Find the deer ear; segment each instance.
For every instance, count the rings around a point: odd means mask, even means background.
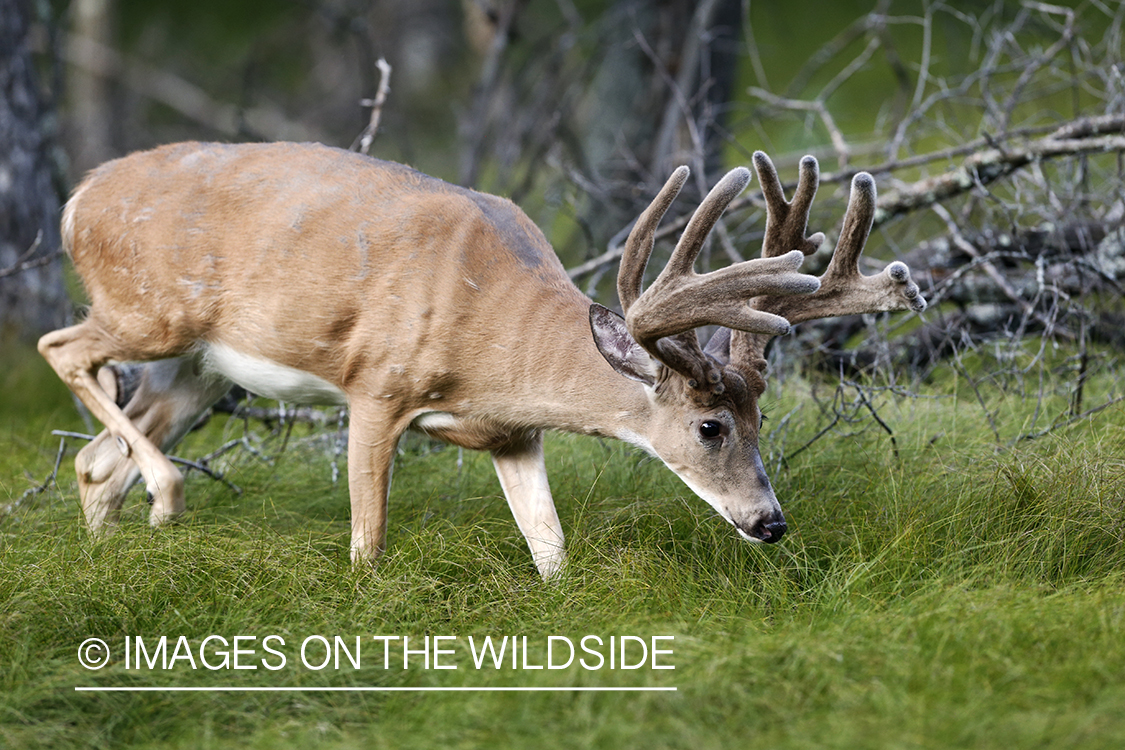
[[[725,366],[730,363],[731,356],[730,352],[731,336],[732,332],[730,328],[724,327],[720,327],[714,333],[709,340],[704,350],[704,352],[721,365]]]
[[[599,351],[616,372],[627,378],[638,381],[650,386],[655,385],[659,371],[660,364],[636,342],[628,330],[622,316],[597,303],[592,303],[589,310],[589,318],[594,341]]]

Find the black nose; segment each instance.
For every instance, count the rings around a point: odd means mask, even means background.
[[[763,537],[763,541],[767,543],[774,543],[780,540],[787,530],[787,524],[784,520],[781,520],[765,524],[764,529],[766,533]]]
[[[772,520],[763,519],[754,525],[750,532],[751,536],[760,541],[771,544],[780,540],[787,530],[787,524],[783,518]]]

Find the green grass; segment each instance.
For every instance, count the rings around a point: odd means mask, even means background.
[[[65,457],[56,489],[19,501],[25,489],[49,474],[59,445],[49,429],[84,429],[65,391],[37,359],[9,355],[0,412],[0,688],[0,747],[546,747],[1115,748],[1125,746],[1125,409],[1121,404],[1036,440],[1008,444],[1031,423],[1034,398],[988,395],[1001,436],[999,445],[973,392],[956,376],[919,389],[943,397],[878,402],[896,441],[868,420],[825,436],[782,468],[768,462],[792,529],[779,546],[747,545],[660,465],[616,444],[565,436],[548,439],[549,472],[568,539],[569,575],[556,585],[539,581],[485,455],[465,454],[411,444],[396,465],[388,554],[375,569],[353,569],[348,562],[347,483],[333,484],[325,450],[296,429],[285,452],[271,464],[242,453],[224,468],[243,496],[195,473],[188,477],[188,515],[174,527],[150,531],[140,488],[131,495],[120,533],[104,541],[89,540],[80,522],[71,456]],[[528,636],[530,664],[543,664],[547,636],[672,636],[671,670],[473,669],[466,638]],[[186,636],[194,649],[211,634],[258,636],[254,665],[264,656],[259,640],[272,633],[284,637],[287,665],[282,670],[124,669],[124,637]],[[426,687],[675,686],[678,692],[614,693],[75,692],[74,686]],[[793,451],[824,427],[803,382],[770,391],[772,447]],[[453,671],[384,665],[370,635],[456,636]],[[310,635],[365,637],[362,668],[311,670],[299,664],[299,643]],[[198,456],[243,428],[216,418],[177,452]],[[77,664],[78,645],[96,635],[116,652],[109,667],[91,672]],[[1090,406],[1120,385],[1100,381],[1089,386]]]

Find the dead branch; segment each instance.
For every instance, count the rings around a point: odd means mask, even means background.
[[[0,270],[0,279],[16,275],[23,272],[48,265],[63,254],[60,249],[37,258],[32,258],[41,246],[43,233],[41,229],[37,234],[35,239],[27,251],[17,259],[13,265]]]
[[[822,99],[818,98],[813,100],[790,99],[778,96],[758,87],[750,87],[750,93],[778,108],[813,112],[818,116],[828,133],[837,157],[840,169],[846,167],[850,151],[842,132],[836,124],[830,112]]]
[[[1020,308],[1025,317],[1034,317],[1045,326],[1049,326],[1050,322],[1016,291],[990,260],[982,258],[981,254],[973,244],[964,237],[950,213],[940,203],[934,203],[932,208],[941,218],[949,230],[951,239],[958,249],[964,252],[974,260],[979,262],[980,266],[989,277],[1010,301]]]
[[[224,477],[223,474],[210,468],[202,463],[193,461],[175,456],[168,456],[169,460],[175,463],[200,472],[212,479],[221,482],[238,495],[243,495],[242,489],[229,480]]]
[[[65,439],[61,439],[52,470],[42,483],[25,490],[17,500],[3,507],[4,514],[10,514],[28,499],[43,493],[54,483],[57,488],[57,481],[58,471],[63,457],[65,453]],[[27,477],[31,478],[30,472]]]
[[[191,469],[199,471],[215,481],[221,482],[237,494],[242,495],[243,490],[226,478],[222,473],[215,470],[206,465],[209,460],[225,451],[221,451],[210,455],[197,462],[177,456],[167,455],[168,460]],[[65,441],[67,437],[88,441],[96,439],[95,435],[62,430],[52,430],[52,434],[61,438],[59,453],[56,459],[55,470],[47,481],[53,481],[56,476],[61,459],[65,449]]]
[[[389,82],[392,69],[384,58],[379,58],[376,63],[380,76],[377,92],[373,99],[362,99],[360,105],[371,108],[369,123],[349,148],[353,151],[357,150],[364,155],[368,155],[370,147],[377,133],[383,106],[390,91]]]
[[[1035,139],[1023,139],[1025,131],[1007,136],[1024,143],[996,146],[1008,139],[991,139],[993,146],[984,140],[976,141],[961,166],[936,176],[892,188],[878,198],[875,227],[890,220],[950,199],[1008,176],[1024,166],[1045,160],[1101,153],[1125,153],[1125,114],[1078,118],[1061,126],[1054,126],[1048,135]],[[949,158],[967,147],[883,163],[868,171],[883,174]],[[619,260],[624,245],[612,243],[606,252],[569,270],[571,279],[579,279]],[[762,205],[760,195],[755,192],[740,197],[730,204],[728,212]],[[663,225],[655,234],[657,240],[677,234],[688,223],[686,216]],[[859,170],[843,170],[822,176],[821,184],[846,182]]]
[[[1021,147],[990,148],[969,156],[961,166],[943,174],[888,191],[879,197],[875,220],[876,226],[896,217],[918,209],[928,207],[979,187],[983,187],[1031,163],[1063,156],[1076,156],[1100,153],[1125,152],[1125,135],[1120,125],[1115,133],[1056,139],[1053,135],[1032,141]],[[1081,123],[1076,123],[1076,130],[1081,129]]]
[[[1107,400],[1101,404],[1078,414],[1071,414],[1068,418],[1060,420],[1041,430],[1022,434],[1010,442],[1013,444],[1037,439],[1082,421],[1108,408],[1125,401],[1125,396],[1118,396]]]
[[[18,263],[8,268],[0,269],[0,279],[1,279],[48,265],[55,260],[63,255],[63,251],[59,250],[38,258]]]

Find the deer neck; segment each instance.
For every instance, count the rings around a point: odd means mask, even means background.
[[[653,404],[647,388],[642,383],[626,378],[614,371],[598,351],[591,333],[589,321],[590,300],[576,290],[572,294],[565,294],[539,305],[533,315],[537,320],[527,330],[551,332],[525,339],[519,349],[522,353],[515,372],[506,385],[510,389],[512,413],[506,415],[510,421],[532,426],[619,439],[649,449],[645,434],[652,414]]]

